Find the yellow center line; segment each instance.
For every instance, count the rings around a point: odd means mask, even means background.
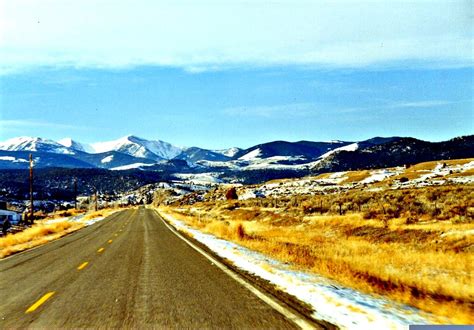
[[[30,307],[27,309],[25,313],[30,313],[34,311],[50,298],[56,293],[53,291],[46,294],[42,297]]]
[[[79,267],[78,265],[77,270],[81,270],[85,268],[88,264],[88,262],[86,262],[82,263]]]
[[[104,251],[106,249],[102,247],[96,251],[99,253],[100,253]]]
[[[109,241],[108,239],[108,243],[111,244],[112,242],[111,238]]]

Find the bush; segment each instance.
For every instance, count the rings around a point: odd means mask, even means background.
[[[400,183],[404,183],[409,181],[410,180],[406,177],[401,177],[399,180]]]
[[[237,188],[233,187],[228,190],[227,189],[226,195],[226,199],[229,200],[237,200],[238,198],[237,191],[236,193],[236,189]]]

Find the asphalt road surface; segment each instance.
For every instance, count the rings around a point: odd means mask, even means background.
[[[0,328],[37,327],[106,327],[121,328],[125,327],[208,328],[295,328],[294,324],[189,246],[166,227],[159,216],[152,210],[141,208],[119,212],[91,226],[56,241],[0,261]]]

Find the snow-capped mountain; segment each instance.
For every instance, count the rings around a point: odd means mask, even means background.
[[[182,149],[160,140],[152,141],[144,139],[131,135],[113,141],[93,143],[91,146],[95,153],[101,153],[111,151],[115,151],[130,155],[135,157],[153,159],[155,160],[172,159],[179,155],[182,151]]]
[[[343,171],[360,169],[381,168],[408,165],[427,161],[469,158],[474,158],[474,135],[459,137],[447,141],[439,142],[432,142],[424,141],[413,138],[404,138],[400,137],[388,138],[375,138],[360,142],[355,150],[342,150],[329,155],[320,161],[315,163],[313,170],[318,172],[335,171]]]
[[[57,167],[68,168],[99,168],[104,169],[157,171],[166,175],[177,173],[192,173],[196,174],[209,173],[217,177],[230,181],[259,182],[275,178],[294,177],[325,172],[342,171],[357,169],[381,168],[411,164],[425,161],[449,159],[474,158],[474,135],[434,143],[411,138],[391,137],[376,137],[365,141],[353,142],[338,141],[322,142],[301,141],[297,142],[277,141],[260,144],[246,149],[233,148],[221,150],[210,150],[197,147],[179,148],[162,141],[150,141],[134,136],[127,136],[114,141],[94,143],[90,146],[70,139],[63,139],[59,143],[48,139],[25,137],[14,138],[0,143],[0,169],[27,169],[29,154],[33,154],[35,168]]]
[[[94,153],[94,149],[88,144],[82,143],[74,140],[70,138],[65,138],[58,141],[57,142],[62,145],[68,148],[73,149],[79,151],[90,153]]]
[[[0,143],[0,150],[9,151],[24,151],[43,152],[61,154],[74,154],[74,150],[59,143],[52,140],[40,138],[41,137],[29,137],[23,136],[21,137],[13,138],[6,141]]]
[[[324,159],[335,153],[342,151],[354,151],[358,149],[359,147],[359,143],[354,143],[346,145],[345,146],[334,149],[331,150],[320,156],[320,159]]]
[[[233,158],[235,159],[239,158],[245,160],[255,158],[265,158],[277,156],[302,157],[309,160],[316,159],[325,153],[337,148],[350,144],[352,142],[333,141],[335,142],[321,142],[301,141],[295,142],[277,141],[257,145],[247,149],[242,150],[236,153]],[[258,149],[258,152],[254,151]]]

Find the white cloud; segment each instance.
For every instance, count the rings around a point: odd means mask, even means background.
[[[325,106],[324,104],[308,103],[301,103],[274,105],[248,106],[242,106],[227,108],[221,111],[224,114],[230,116],[254,117],[273,118],[284,118],[307,117],[332,113],[343,114],[358,113],[370,111],[371,112],[385,109],[389,110],[402,109],[420,109],[425,108],[429,109],[436,108],[458,103],[472,102],[468,100],[462,101],[432,100],[420,100],[416,101],[385,101],[380,105],[357,107],[358,106],[343,108]]]
[[[470,0],[448,1],[288,1],[202,1],[198,3],[189,1],[125,0],[120,1],[72,0],[0,0],[0,51],[2,58],[0,69],[4,72],[40,65],[65,65],[95,67],[118,67],[146,64],[166,65],[183,67],[192,72],[239,65],[276,65],[287,64],[353,67],[404,61],[428,61],[443,65],[472,65],[472,37]]]
[[[443,106],[452,104],[457,102],[448,101],[444,100],[426,100],[422,101],[400,102],[386,106],[389,108],[430,108]]]

